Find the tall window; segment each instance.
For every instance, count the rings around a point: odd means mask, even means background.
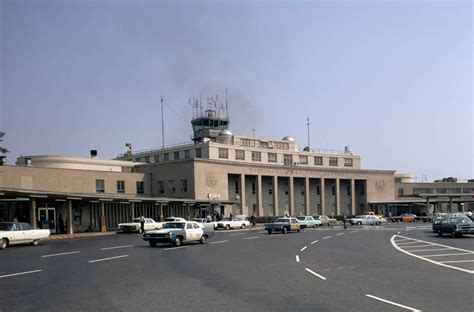
[[[186,193],[188,190],[187,179],[181,179],[180,182],[180,189],[181,193]]]
[[[344,166],[347,167],[353,167],[353,159],[351,158],[344,158]]]
[[[136,184],[137,190],[137,194],[143,194],[144,192],[144,182],[142,181],[137,181]]]
[[[174,160],[178,160],[180,158],[180,154],[179,151],[175,151],[174,154]]]
[[[117,193],[125,193],[125,181],[121,180],[118,180],[117,183]]]
[[[338,166],[338,158],[336,157],[330,157],[329,161],[329,165],[332,166]]]
[[[252,182],[252,194],[256,194],[256,183],[254,182]]]
[[[186,150],[185,149],[184,154],[185,159],[190,159],[190,150]]]
[[[268,153],[268,162],[276,163],[277,161],[277,154],[275,153]]]
[[[104,193],[105,191],[105,183],[103,179],[97,179],[96,182],[96,192],[100,193]]]
[[[291,166],[293,165],[293,161],[292,156],[291,154],[284,154],[284,165],[287,166]]]
[[[195,151],[195,156],[196,158],[200,158],[202,157],[201,148],[196,148]]]
[[[315,156],[314,159],[314,164],[317,166],[323,166],[323,157],[321,156]]]
[[[239,194],[239,181],[235,181],[235,194]]]
[[[154,162],[157,163],[159,162],[159,155],[157,154],[158,155],[154,155]]]
[[[228,149],[226,148],[219,148],[218,150],[219,158],[224,159],[228,159]]]
[[[299,160],[300,164],[302,164],[307,165],[308,163],[308,157],[305,155],[299,155]]]
[[[336,186],[332,186],[332,195],[335,195],[336,194],[335,187]]]
[[[261,152],[257,151],[252,151],[252,161],[261,161]]]
[[[245,151],[243,150],[236,150],[235,153],[236,153],[235,155],[235,159],[238,160],[245,160]]]
[[[164,153],[163,157],[164,155],[164,161],[169,161],[169,153]]]
[[[399,188],[398,191],[398,196],[403,196],[404,194],[404,189],[403,188]]]
[[[176,184],[175,180],[169,180],[168,183],[169,188],[169,192],[170,194],[175,193],[176,193]]]
[[[146,163],[150,163],[150,156],[145,156],[145,158],[144,158]]]
[[[158,181],[158,193],[160,194],[164,194],[164,181]]]

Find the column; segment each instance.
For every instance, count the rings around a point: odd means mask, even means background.
[[[188,203],[184,204],[186,205],[186,208],[188,220],[191,220],[194,216],[191,215],[190,206],[190,204]]]
[[[31,198],[30,205],[30,221],[33,228],[35,229],[39,228],[37,226],[37,216],[36,211],[37,213],[36,204],[36,200],[35,198]]]
[[[452,211],[453,201],[453,197],[450,196],[449,210],[450,214]]]
[[[241,174],[240,177],[240,190],[241,208],[241,213],[248,216],[248,208],[246,205],[246,191],[245,186],[246,188],[245,181],[245,174]]]
[[[429,211],[430,200],[428,196],[426,199],[426,203],[427,211],[428,213]],[[410,206],[410,213],[412,213],[411,204]],[[433,212],[434,214],[434,211]]]
[[[336,203],[336,215],[340,215],[341,214],[340,203],[340,179],[338,178],[336,178],[335,185]]]
[[[263,200],[262,181],[262,175],[257,175],[257,206],[258,216],[264,216],[263,204]]]
[[[107,230],[105,214],[105,205],[104,201],[101,201],[101,205],[100,220],[100,232],[106,232]]]
[[[74,234],[73,227],[73,215],[72,204],[72,200],[69,199],[68,201],[67,208],[67,230],[68,234]]]
[[[310,215],[310,187],[309,183],[310,183],[309,177],[306,177],[305,180],[305,213],[306,215]]]
[[[133,202],[131,202],[129,208],[130,206],[129,210],[130,208],[129,213],[129,217],[130,217],[129,219],[131,220],[133,220],[131,219],[135,217],[134,213],[135,215],[135,203]]]
[[[289,212],[288,212],[290,216],[293,216],[294,212],[294,180],[293,176],[290,176],[289,179],[289,197],[290,195],[289,202]]]
[[[160,222],[163,222],[164,221],[163,208],[163,204],[161,203],[159,204],[160,208]]]
[[[355,179],[351,179],[351,213],[352,215],[356,215],[355,209],[356,211],[355,196],[356,192],[355,185]]]
[[[326,179],[322,178],[320,180],[320,197],[321,215],[325,215],[326,214],[325,207],[325,180]]]
[[[278,193],[279,195],[278,184],[278,176],[273,176],[273,200],[274,212],[274,216],[278,216],[279,210],[279,203],[278,198],[279,200]]]

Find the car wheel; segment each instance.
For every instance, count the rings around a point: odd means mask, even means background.
[[[230,225],[226,225],[225,228],[226,230],[230,230]]]
[[[2,239],[0,242],[0,249],[4,249],[8,246],[8,242],[7,239]]]
[[[451,236],[452,238],[456,238],[458,236],[456,232],[452,231],[454,232],[451,232]]]
[[[182,242],[182,238],[179,236],[177,236],[174,241],[174,245],[177,247],[181,246]]]
[[[360,221],[355,224],[357,225],[362,225],[362,221],[361,223]]]
[[[438,231],[438,236],[440,237],[444,236],[443,235],[441,231]]]
[[[288,233],[287,232],[287,231],[286,227],[283,227],[282,232],[284,234]]]
[[[154,241],[150,240],[149,243],[150,247],[156,247],[157,243]]]
[[[268,234],[272,234],[272,230],[270,229],[267,230]]]
[[[245,228],[245,224],[242,224],[241,227],[241,229],[244,229]]]
[[[297,230],[298,234],[301,230],[299,229]]]
[[[380,225],[380,222],[377,222],[374,224],[379,225]]]
[[[205,235],[203,235],[200,240],[201,245],[202,244],[205,244],[207,241],[207,236]]]
[[[39,242],[39,240],[33,240],[31,243],[32,246],[37,246]]]

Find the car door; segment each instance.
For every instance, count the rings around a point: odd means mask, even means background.
[[[204,231],[203,227],[199,226],[201,225],[197,223],[193,223],[195,239],[197,240],[201,239],[202,236]]]
[[[186,223],[185,229],[186,237],[185,239],[188,240],[194,240],[195,238],[195,231],[193,227],[192,223]]]

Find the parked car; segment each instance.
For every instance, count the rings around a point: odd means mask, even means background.
[[[336,224],[337,222],[337,220],[333,218],[329,218],[328,216],[324,215],[317,215],[312,217],[315,219],[321,221],[321,225],[327,225],[327,226]]]
[[[264,229],[269,233],[267,234],[271,234],[274,232],[281,232],[285,234],[289,231],[295,231],[300,232],[301,228],[301,225],[297,219],[292,217],[283,217],[277,219],[273,222],[271,223],[267,223],[264,225]]]
[[[232,218],[225,217],[221,220],[217,222],[217,228],[220,229],[227,229],[225,230],[240,228],[242,229],[246,227],[250,226],[250,222],[247,220],[245,215],[238,215]]]
[[[461,216],[459,217],[449,217],[442,220],[439,226],[438,235],[441,236],[446,233],[451,235],[451,237],[460,237],[464,234],[474,234],[474,223],[471,219],[466,216]]]
[[[311,216],[299,216],[297,217],[296,217],[300,223],[303,229],[304,228],[309,228],[309,227],[313,228],[317,226],[322,224],[320,219],[315,219]]]
[[[207,242],[207,239],[212,238],[215,234],[213,229],[202,227],[199,223],[191,221],[185,221],[183,222],[168,222],[164,224],[162,229],[153,231],[146,232],[143,236],[143,240],[148,242],[151,247],[155,247],[159,243],[171,243],[178,247],[184,243],[194,241],[203,244]]]
[[[29,223],[17,222],[0,222],[0,249],[5,249],[10,245],[21,244],[25,244],[29,243],[34,246],[38,244],[41,239],[47,239],[50,235],[50,229],[34,229]]]
[[[199,223],[200,225],[204,227],[209,228],[216,230],[217,228],[217,222],[208,221],[208,219],[206,218],[195,218],[190,221],[193,221]]]
[[[140,218],[132,218],[132,221],[128,223],[122,223],[118,224],[119,229],[123,232],[131,233],[132,232],[139,232],[141,226],[140,222]],[[158,222],[150,218],[143,218],[145,219],[144,228],[145,231],[161,229],[164,223]]]
[[[387,221],[384,218],[383,220],[373,215],[360,215],[353,218],[347,219],[347,222],[351,224],[352,225],[378,225]]]

